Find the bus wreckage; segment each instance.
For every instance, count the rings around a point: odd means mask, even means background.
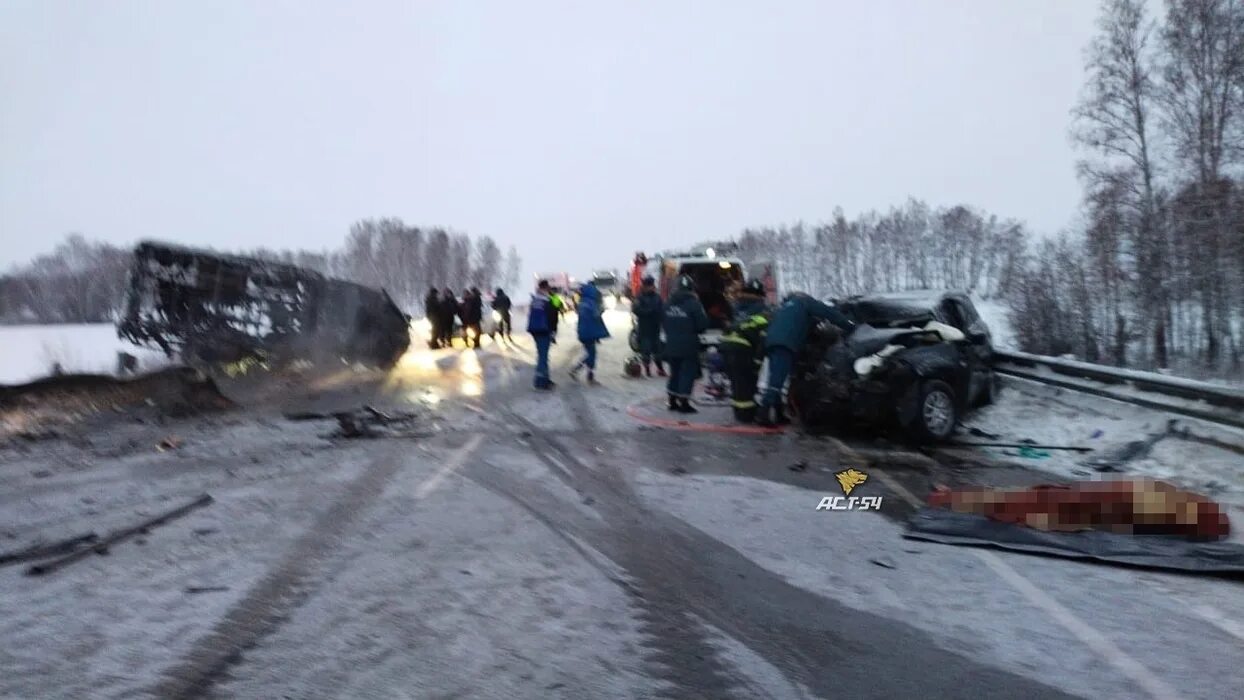
[[[339,361],[389,367],[409,348],[409,316],[403,313],[385,291],[327,277],[314,271],[290,265],[145,241],[136,247],[123,314],[117,325],[118,336],[139,345],[156,347],[189,363],[224,364],[250,360],[279,364],[301,359],[313,362]]]

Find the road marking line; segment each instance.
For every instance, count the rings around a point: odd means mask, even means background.
[[[1167,700],[1181,697],[1174,689],[1149,671],[1147,667],[1128,655],[1101,633],[1077,617],[1068,609],[1035,585],[994,553],[974,548],[973,553],[1001,578],[1022,594],[1033,604],[1044,611],[1067,630],[1155,700]],[[925,505],[891,476],[881,471],[873,471],[875,475],[887,486],[913,507],[919,508]]]
[[[467,458],[476,450],[483,439],[483,435],[476,435],[454,453],[446,462],[443,467],[416,488],[414,496],[418,500],[422,500],[439,486],[441,482],[465,463]]]
[[[1181,697],[1174,689],[1149,671],[1147,667],[1125,653],[1101,633],[1078,618],[1069,610],[1020,574],[991,551],[974,550],[974,554],[1010,585],[1019,591],[1032,603],[1043,610],[1086,645],[1149,695],[1157,700],[1175,699]]]
[[[890,489],[895,492],[910,505],[918,509],[925,505],[896,480],[885,472],[879,471],[874,471],[869,475],[874,474]]]

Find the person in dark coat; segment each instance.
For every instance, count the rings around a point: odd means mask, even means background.
[[[660,356],[660,337],[664,305],[655,286],[655,279],[651,276],[645,276],[642,281],[642,287],[633,305],[633,312],[636,317],[637,344],[646,376],[652,377],[651,364],[655,359],[658,375],[663,377],[667,376]]]
[[[537,291],[531,298],[528,316],[527,330],[532,336],[536,347],[537,355],[533,385],[537,390],[549,390],[554,388],[555,384],[550,378],[548,355],[552,338],[550,322],[556,311],[552,305],[549,294],[550,289],[547,280],[541,280],[538,284]]]
[[[482,296],[478,288],[472,287],[465,293],[460,309],[460,313],[467,345],[469,347],[473,346],[479,349],[481,340],[482,306]]]
[[[452,347],[454,322],[459,313],[459,305],[451,289],[447,287],[443,291],[438,305],[441,328],[441,342],[444,347]]]
[[[429,342],[429,347],[433,349],[439,348],[441,343],[441,325],[439,307],[439,297],[438,292],[433,286],[429,291],[425,299],[425,314],[431,326],[431,336]]]
[[[597,344],[602,340],[611,336],[603,319],[603,308],[601,294],[593,282],[589,281],[581,285],[577,329],[578,338],[584,349],[586,355],[570,372],[572,378],[577,380],[578,374],[583,368],[587,367],[587,382],[594,385],[598,383],[595,376]]]
[[[813,325],[822,321],[828,321],[849,335],[855,324],[835,308],[804,293],[795,293],[788,296],[774,313],[767,332],[765,343],[769,366],[767,386],[756,422],[766,426],[788,423],[781,401],[782,390],[793,367],[795,355],[803,346]]]
[[[765,300],[765,289],[761,280],[751,280],[743,287],[734,305],[734,316],[727,332],[723,335],[720,346],[726,365],[726,370],[731,383],[733,413],[736,420],[745,423],[753,422],[757,411],[756,396],[759,372],[765,355],[765,342],[769,321],[770,310]]]
[[[503,289],[497,287],[492,304],[493,309],[500,315],[500,321],[498,329],[498,334],[504,336],[507,340],[512,340],[512,321],[511,317],[512,301],[505,293]]]
[[[676,291],[670,296],[664,308],[662,324],[666,340],[663,355],[670,367],[667,391],[669,398],[669,409],[687,414],[699,412],[689,403],[695,380],[700,374],[700,336],[708,327],[708,319],[705,311],[694,291],[694,281],[686,275],[679,277]]]

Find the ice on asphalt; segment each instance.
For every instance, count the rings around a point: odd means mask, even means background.
[[[983,565],[971,549],[903,540],[900,526],[874,513],[815,511],[821,494],[784,485],[738,477],[673,477],[647,470],[636,479],[644,497],[796,585],[860,610],[906,621],[929,633],[945,648],[1086,697],[1135,697],[1127,680]],[[1001,553],[1004,560],[1144,664],[1158,669],[1161,677],[1193,699],[1231,697],[1239,686],[1244,649],[1227,633],[1188,613],[1189,602],[1203,600],[1196,587],[1186,588],[1179,577],[1152,575],[1179,593],[1143,585],[1133,571],[1053,559]],[[1235,620],[1244,619],[1244,597],[1233,589],[1217,599],[1222,611]],[[871,563],[881,557],[895,564],[893,569]],[[1223,582],[1209,582],[1208,589],[1223,590]],[[733,524],[748,521],[746,529]]]

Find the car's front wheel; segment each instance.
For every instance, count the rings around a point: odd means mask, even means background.
[[[939,380],[929,380],[922,385],[919,397],[918,409],[913,423],[910,427],[915,437],[922,441],[939,441],[948,439],[953,433],[958,419],[958,412],[953,391],[949,385]]]

